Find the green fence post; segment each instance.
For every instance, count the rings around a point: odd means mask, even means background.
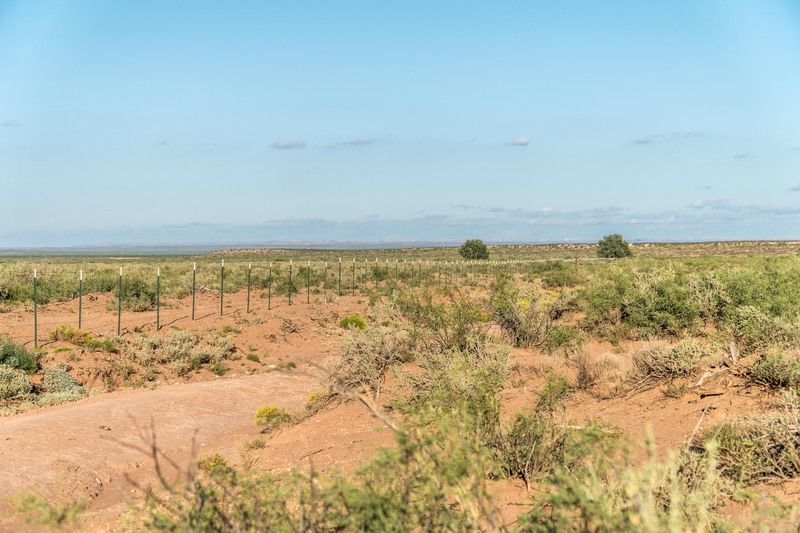
[[[119,336],[121,333],[121,318],[122,296],[122,267],[120,267],[119,272],[118,295],[118,326],[117,335]]]
[[[38,350],[38,313],[37,290],[37,271],[38,270],[34,269],[33,276],[33,290],[34,312],[34,347]]]
[[[395,266],[395,282],[397,283],[399,282],[398,275],[398,269],[399,261],[400,260],[396,259]]]
[[[326,260],[324,263],[324,267],[323,288],[323,302],[324,302],[328,303],[326,301],[327,277],[328,263]]]
[[[161,330],[160,329],[160,267],[157,267],[157,282],[156,286],[157,302],[157,331]]]
[[[290,306],[292,305],[291,298],[293,285],[292,284],[292,275],[293,261],[291,258],[290,261],[288,279],[289,280],[288,287],[288,305]]]
[[[364,286],[366,290],[368,287],[368,259],[365,259],[365,281]]]
[[[79,306],[78,329],[82,329],[82,296],[83,278],[83,274],[81,269],[79,272]]]
[[[355,294],[355,273],[356,261],[354,257],[352,265],[352,282],[351,280],[352,286],[351,288],[352,292],[353,297]]]
[[[307,304],[311,303],[310,302],[310,261],[308,261],[307,268]]]
[[[192,320],[195,321],[195,315],[196,293],[196,262],[193,263],[192,280]]]
[[[338,296],[341,296],[342,292],[341,291],[342,271],[342,260],[340,256],[338,259],[339,266],[338,271]]]
[[[248,264],[247,281],[247,294],[246,313],[249,314],[250,310],[250,304],[251,282],[251,268],[252,264],[250,263]]]
[[[220,316],[224,315],[223,314],[224,292],[224,258],[221,263],[221,279],[220,302]]]
[[[272,277],[272,262],[270,262],[269,265],[268,291],[268,310],[271,310],[271,291],[273,278]]]

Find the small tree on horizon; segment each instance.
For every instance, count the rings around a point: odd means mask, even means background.
[[[633,255],[628,243],[623,238],[620,234],[610,234],[602,238],[598,243],[597,256],[601,258],[620,258],[629,257]]]
[[[479,239],[469,239],[458,249],[460,256],[467,260],[482,259],[489,259],[489,254],[488,247]]]

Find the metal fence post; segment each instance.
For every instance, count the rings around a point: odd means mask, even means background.
[[[160,329],[160,267],[157,267],[157,281],[156,285],[157,307],[157,331],[161,330]]]
[[[220,316],[224,315],[223,314],[224,292],[224,258],[221,263],[221,279],[220,302]]]
[[[122,297],[122,267],[120,267],[119,272],[118,295],[118,324],[117,335],[119,336],[121,333],[121,319]]]
[[[33,291],[34,313],[34,345],[35,349],[38,349],[38,312],[37,289],[37,271],[38,270],[34,269],[33,274]]]
[[[192,280],[192,320],[195,321],[195,315],[196,293],[196,262],[193,263]]]
[[[79,310],[78,325],[78,329],[82,329],[82,298],[83,278],[83,274],[81,269],[79,272]]]
[[[250,310],[250,304],[251,282],[251,270],[252,264],[250,263],[248,264],[247,281],[247,294],[246,313],[249,314]]]
[[[292,305],[291,298],[293,285],[292,284],[292,277],[293,261],[291,258],[290,261],[288,279],[289,283],[288,284],[288,305],[290,306]]]

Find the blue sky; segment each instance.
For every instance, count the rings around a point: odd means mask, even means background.
[[[800,239],[800,3],[795,1],[677,0],[669,2],[522,1],[468,2],[210,2],[0,0],[0,246],[49,246],[111,243],[380,240],[594,241],[613,231],[635,240]]]

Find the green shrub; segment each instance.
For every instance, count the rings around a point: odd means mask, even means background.
[[[265,426],[266,429],[273,429],[292,422],[293,418],[292,414],[285,410],[285,409],[270,405],[266,405],[259,408],[255,414],[255,424],[258,426]]]
[[[55,393],[71,391],[75,389],[83,389],[83,386],[72,376],[65,370],[59,367],[47,367],[43,373],[43,386],[46,391]]]
[[[747,369],[746,374],[749,379],[758,384],[776,389],[797,386],[800,381],[800,361],[795,360],[791,361],[787,361],[781,353],[773,353],[762,357]]]
[[[6,400],[13,397],[30,393],[32,390],[32,385],[30,379],[25,374],[10,366],[4,364],[0,364],[0,400]]]
[[[567,356],[571,356],[580,352],[583,348],[586,342],[586,338],[581,330],[573,326],[559,324],[555,324],[550,328],[542,345],[542,349],[548,353],[558,353]]]
[[[632,253],[628,244],[620,234],[612,234],[604,236],[598,243],[597,248],[597,256],[601,258],[623,258],[632,256]]]
[[[537,285],[526,284],[520,288],[514,285],[506,278],[502,278],[494,285],[491,300],[495,319],[515,347],[541,347],[546,344],[548,337],[560,310],[552,301],[548,302],[543,292]]]
[[[467,260],[485,260],[489,258],[489,254],[488,247],[479,239],[470,239],[460,246],[458,252],[461,257]]]
[[[585,532],[655,533],[665,531],[728,531],[732,529],[726,522],[713,513],[713,509],[721,504],[727,484],[717,473],[714,453],[690,454],[670,453],[665,460],[657,460],[654,447],[650,444],[646,461],[631,460],[631,454],[615,454],[604,459],[597,454],[589,452],[591,459],[579,463],[577,468],[567,466],[556,470],[541,490],[545,495],[542,500],[534,502],[533,509],[519,518],[517,530],[521,532]]]
[[[212,477],[222,477],[234,471],[222,455],[216,453],[198,459],[197,464],[198,470]]]
[[[101,340],[92,338],[90,333],[76,328],[70,325],[62,324],[49,335],[50,340],[65,342],[90,349],[97,350],[101,350],[109,352],[117,352],[117,347],[115,341],[111,339],[105,339]]]
[[[344,318],[340,321],[340,327],[347,329],[366,329],[367,325],[363,318],[356,315],[352,315]]]
[[[729,310],[725,319],[725,324],[741,353],[746,355],[770,347],[789,347],[795,344],[798,338],[798,325],[782,317],[775,317],[768,314],[757,307],[749,305],[744,305]]]
[[[488,317],[482,306],[482,302],[478,302],[457,291],[446,291],[444,295],[447,299],[434,302],[433,293],[429,290],[421,292],[404,292],[396,295],[393,304],[408,321],[412,340],[418,348],[431,351],[458,350],[466,350],[486,342],[485,323]]]
[[[10,339],[0,338],[0,364],[15,369],[20,370],[26,373],[31,374],[35,372],[38,366],[35,358],[26,350],[24,346],[17,344]]]
[[[258,363],[261,361],[259,355],[255,353],[248,353],[246,357],[249,360]]]

